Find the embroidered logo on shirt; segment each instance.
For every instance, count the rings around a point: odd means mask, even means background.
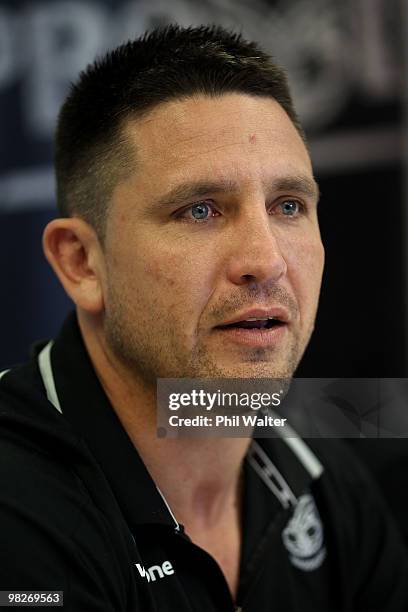
[[[154,565],[146,569],[145,567],[140,565],[139,563],[135,563],[141,577],[146,579],[149,583],[151,581],[155,582],[157,578],[164,578],[175,573],[172,565],[170,561],[165,561],[160,565]]]
[[[299,498],[292,517],[283,531],[282,534],[283,543],[290,554],[290,559],[293,565],[298,568],[307,571],[311,571],[320,567],[324,560],[326,555],[326,549],[324,545],[323,534],[323,527],[313,498],[310,494],[305,494]]]

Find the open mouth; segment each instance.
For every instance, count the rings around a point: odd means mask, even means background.
[[[272,328],[285,325],[285,323],[279,319],[270,317],[263,319],[249,319],[235,322],[230,324],[217,326],[221,330],[236,329],[259,330],[272,329]]]
[[[277,348],[284,345],[290,324],[290,317],[288,312],[283,308],[275,305],[262,308],[260,307],[254,307],[246,311],[242,311],[235,317],[215,327],[214,331],[218,332],[220,337],[227,343],[233,343],[252,348]]]

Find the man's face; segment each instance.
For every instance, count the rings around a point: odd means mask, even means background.
[[[316,212],[317,196],[308,153],[294,126],[280,105],[272,99],[229,93],[216,98],[201,96],[166,103],[156,108],[143,120],[128,122],[127,133],[136,150],[137,161],[133,175],[115,188],[108,218],[105,247],[107,278],[105,292],[105,330],[108,346],[145,383],[155,383],[156,377],[284,377],[292,375],[310,338],[316,313],[324,259]],[[266,322],[265,317],[273,317],[279,321]]]

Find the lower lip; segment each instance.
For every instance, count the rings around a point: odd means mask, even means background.
[[[280,324],[268,329],[258,329],[256,328],[250,329],[235,327],[222,329],[218,328],[217,331],[221,333],[225,338],[238,344],[254,347],[272,347],[278,344],[282,341],[283,337],[286,332],[287,324]]]

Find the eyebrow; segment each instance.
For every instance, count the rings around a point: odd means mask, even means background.
[[[230,180],[221,180],[219,181],[208,181],[184,182],[173,188],[150,204],[150,208],[155,210],[167,207],[181,205],[192,200],[213,194],[239,192],[240,187],[237,182]],[[306,176],[289,175],[281,177],[276,179],[267,185],[268,191],[284,191],[296,192],[312,199],[319,200],[320,193],[318,184],[314,179]]]

